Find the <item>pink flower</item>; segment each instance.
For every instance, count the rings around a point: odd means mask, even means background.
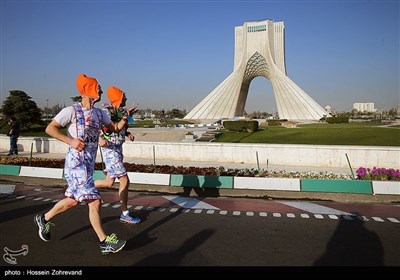
[[[363,167],[359,167],[356,172],[357,176],[357,179],[362,180],[374,180],[395,181],[400,181],[400,171],[399,169],[387,168],[383,168],[373,167],[372,169]]]

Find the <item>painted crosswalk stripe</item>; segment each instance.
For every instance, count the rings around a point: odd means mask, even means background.
[[[241,212],[239,211],[233,211],[233,215],[237,216],[241,214]]]
[[[204,202],[195,198],[186,197],[174,196],[162,196],[166,199],[184,208],[199,209],[209,209],[220,210],[220,209],[214,206]]]
[[[343,218],[347,220],[353,220],[353,217],[355,216],[349,215],[342,215]]]
[[[369,219],[364,216],[358,216],[356,217],[362,221],[369,221]]]
[[[288,213],[285,215],[289,218],[295,218],[295,215],[292,213]]]
[[[223,210],[219,211],[219,214],[222,215],[226,215],[227,213],[227,211],[226,210]]]
[[[281,217],[281,214],[279,213],[273,213],[273,217]]]
[[[387,218],[388,220],[394,223],[400,223],[400,221],[395,218],[389,218],[391,217]]]
[[[5,194],[10,194],[14,192],[16,185],[2,184],[0,184],[0,193]]]
[[[300,216],[303,218],[309,218],[309,215],[307,214],[301,214]]]
[[[346,212],[331,208],[314,203],[298,201],[277,201],[280,203],[293,207],[312,213],[317,214],[325,214],[344,215],[350,215],[352,214]]]
[[[378,222],[384,222],[384,220],[379,217],[372,217],[372,219]]]
[[[325,217],[323,215],[319,214],[314,214],[314,217],[318,219],[322,219]]]
[[[329,215],[327,216],[331,219],[337,220],[338,218],[338,216],[334,215]]]
[[[267,215],[267,213],[265,212],[260,212],[259,215],[263,217],[266,217]]]
[[[246,212],[246,216],[254,216],[254,212]]]

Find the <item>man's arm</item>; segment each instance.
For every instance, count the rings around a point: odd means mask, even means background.
[[[84,150],[85,144],[83,139],[74,138],[71,138],[68,136],[62,133],[60,130],[62,127],[58,122],[53,119],[46,128],[45,131],[48,135],[54,138],[67,144],[78,151]]]
[[[121,131],[127,123],[127,117],[125,116],[117,123],[112,122],[106,126],[111,132],[117,132],[117,133]]]

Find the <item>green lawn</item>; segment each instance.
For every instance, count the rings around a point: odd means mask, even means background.
[[[362,123],[334,124],[319,124],[307,124],[301,125],[296,128],[286,128],[279,126],[274,126],[266,128],[260,128],[257,132],[251,133],[242,133],[230,132],[222,130],[222,135],[214,142],[247,143],[296,144],[333,145],[351,145],[374,146],[400,146],[400,126],[394,126],[387,127],[374,124]],[[35,126],[27,130],[21,130],[21,136],[38,137],[49,137],[44,131],[46,126]],[[6,133],[5,129],[2,133]]]
[[[286,128],[278,126],[274,127],[262,128],[258,131],[253,133],[240,133],[223,131],[222,135],[214,142],[249,143],[264,143],[287,144],[304,144],[327,145],[351,145],[374,146],[400,146],[400,128],[395,126],[389,127],[378,126],[370,124],[358,124],[351,123],[347,124],[313,124],[301,125],[296,128]]]

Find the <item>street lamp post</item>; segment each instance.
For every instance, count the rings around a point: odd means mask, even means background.
[[[48,103],[49,99],[46,99],[47,104],[46,107],[46,121],[48,119],[48,115],[49,111]]]

